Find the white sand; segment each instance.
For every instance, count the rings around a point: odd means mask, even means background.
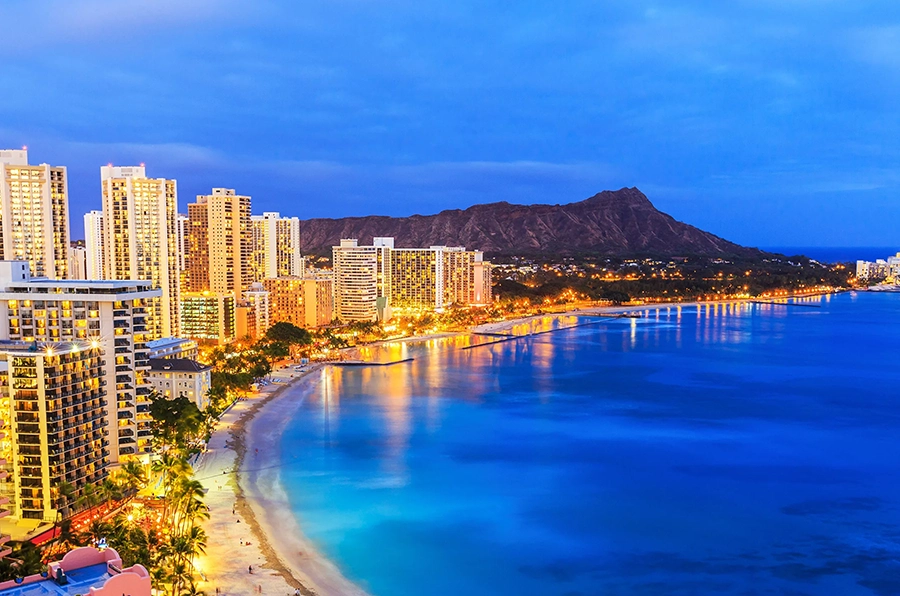
[[[209,449],[195,466],[195,475],[208,490],[206,502],[210,508],[210,519],[203,524],[208,536],[206,553],[196,564],[207,579],[199,585],[210,596],[217,594],[243,596],[256,593],[275,595],[292,594],[299,588],[303,594],[332,595],[362,595],[366,594],[346,579],[332,563],[320,555],[304,537],[290,508],[279,477],[279,440],[285,426],[300,403],[308,386],[321,372],[321,366],[314,366],[301,376],[288,369],[272,376],[293,383],[259,409],[261,403],[282,385],[270,385],[257,397],[238,402],[222,418],[209,443]],[[238,475],[232,473],[238,456],[232,444],[243,440],[245,457]],[[242,429],[236,442],[232,437],[232,428]],[[244,498],[238,498],[238,482]],[[291,373],[304,379],[290,378]]]

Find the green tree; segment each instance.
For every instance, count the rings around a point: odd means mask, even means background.
[[[150,396],[150,405],[149,412],[153,420],[151,424],[154,439],[164,450],[168,448],[174,448],[186,453],[202,435],[204,427],[204,416],[194,402],[183,396],[168,399],[153,391]]]

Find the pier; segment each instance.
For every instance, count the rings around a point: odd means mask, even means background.
[[[767,301],[764,300],[751,300],[752,303],[765,305],[786,306],[804,307],[811,308],[821,308],[821,305],[817,304],[807,304],[796,302]]]

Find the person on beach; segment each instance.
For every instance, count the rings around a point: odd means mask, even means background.
[[[248,574],[252,574],[252,565],[248,565]]]

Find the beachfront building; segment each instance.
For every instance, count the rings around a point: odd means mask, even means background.
[[[303,277],[305,268],[305,260],[301,256],[300,233],[300,220],[296,217],[281,217],[279,212],[266,212],[261,215],[251,216],[251,264],[253,281],[259,282],[266,278],[287,277]]]
[[[469,251],[462,247],[433,246],[426,248],[395,248],[393,238],[375,238],[372,246],[359,246],[355,239],[341,240],[341,246],[333,248],[335,316],[342,320],[388,320],[390,313],[415,314],[426,312],[440,312],[452,305],[467,306],[479,306],[491,303],[491,264],[483,260],[482,251]]]
[[[184,358],[196,360],[199,354],[199,346],[197,341],[187,338],[178,338],[170,337],[146,342],[148,353],[148,359]]]
[[[159,394],[167,398],[173,398],[183,396],[194,402],[202,411],[209,405],[208,393],[211,386],[211,367],[186,358],[166,358],[164,359],[149,359],[150,368],[147,374],[148,381]]]
[[[394,246],[393,238],[375,237],[371,246],[359,246],[357,239],[341,239],[339,246],[333,247],[333,289],[334,317],[344,322],[357,321],[386,321],[390,319],[389,295],[391,283],[391,266],[390,253]]]
[[[308,275],[302,280],[304,309],[304,327],[319,327],[329,325],[332,321],[334,308],[333,293],[333,276],[331,272],[320,271],[315,273],[308,269]]]
[[[182,318],[181,324],[184,335],[189,338],[223,344],[234,340],[236,331],[235,320],[235,298],[231,292],[219,293],[206,291],[202,292],[185,292],[182,296],[182,302],[181,306]]]
[[[856,268],[856,275],[858,279],[883,279],[893,281],[900,280],[900,251],[896,255],[883,259],[878,259],[873,262],[858,260]]]
[[[45,278],[32,278],[26,263],[19,261],[0,261],[0,339],[26,342],[65,342],[84,340],[97,344],[105,355],[101,369],[110,396],[105,406],[110,432],[110,464],[130,457],[150,454],[150,421],[147,398],[150,389],[143,375],[148,368],[147,329],[147,304],[160,296],[160,290],[152,289],[151,282],[99,280],[49,280]]]
[[[104,279],[105,264],[105,252],[103,240],[104,236],[103,219],[102,211],[92,210],[84,215],[84,224],[86,259],[86,275],[85,279]]]
[[[0,583],[0,596],[7,594],[14,596],[38,595],[45,596],[65,596],[81,594],[85,596],[151,596],[152,590],[151,578],[147,569],[138,563],[126,568],[115,549],[107,548],[102,550],[92,547],[80,547],[70,551],[60,561],[49,563],[45,573],[36,574]]]
[[[211,195],[198,195],[195,203],[188,204],[188,249],[186,258],[187,272],[185,289],[189,292],[201,292],[208,291],[220,294],[231,292],[237,298],[252,283],[251,256],[250,219],[251,200],[249,196],[237,195],[233,189],[213,188]]]
[[[0,444],[0,457],[7,461],[8,476],[0,483],[3,499],[8,499],[11,519],[55,521],[58,509],[68,506],[60,500],[57,489],[64,482],[72,486],[76,498],[82,494],[85,486],[98,484],[106,475],[109,458],[109,424],[102,350],[98,341],[73,340],[62,342],[0,341],[0,417],[4,419],[6,437]]]
[[[146,178],[145,166],[120,167],[103,166],[101,170],[104,265],[103,279],[116,280],[147,280],[162,293],[148,304],[148,333],[153,338],[178,335],[180,298],[180,279],[177,237],[177,189],[175,180]]]
[[[0,150],[0,260],[20,260],[27,261],[33,275],[65,280],[68,276],[69,254],[69,227],[67,173],[65,166],[29,165],[27,149],[17,150]]]

